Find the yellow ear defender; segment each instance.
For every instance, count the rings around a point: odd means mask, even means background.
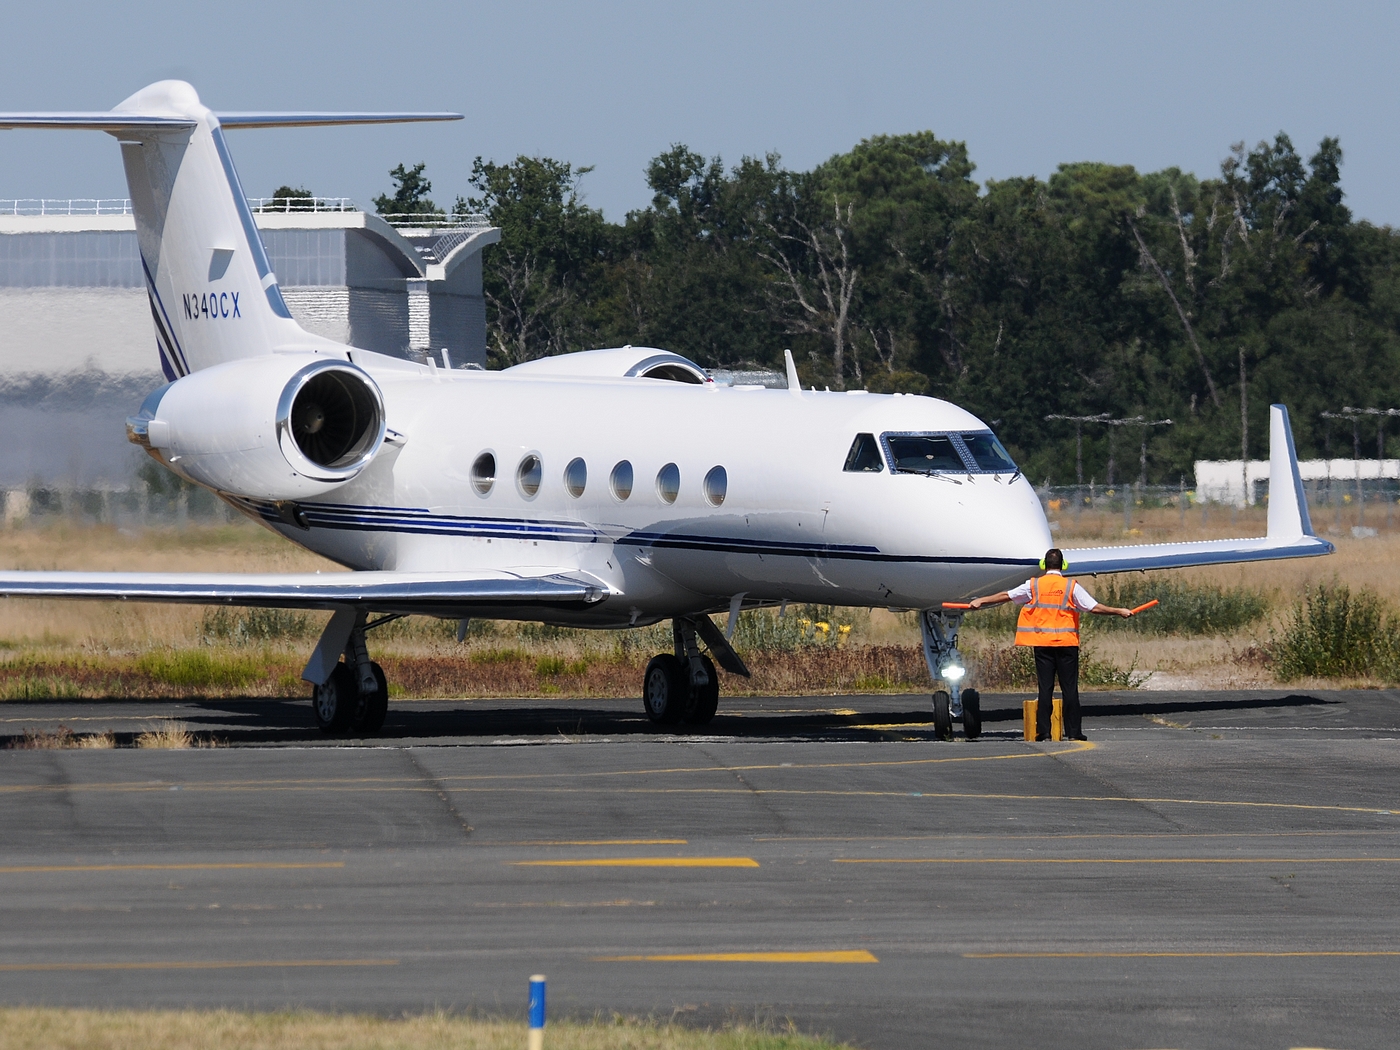
[[[1067,560],[1062,560],[1062,565],[1059,571],[1063,572],[1067,572],[1069,568],[1069,564]],[[1042,571],[1046,571],[1047,567],[1046,566],[1044,556],[1039,562],[1039,567]]]

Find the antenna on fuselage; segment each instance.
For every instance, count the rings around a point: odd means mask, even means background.
[[[786,369],[788,390],[795,397],[801,397],[802,393],[800,381],[792,354],[790,349],[784,349],[784,356]]]

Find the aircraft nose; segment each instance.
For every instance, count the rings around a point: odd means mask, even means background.
[[[1004,557],[1039,559],[1055,542],[1039,498],[1028,480],[1023,477],[1008,485],[992,485],[979,517],[978,527],[982,530],[983,542],[990,552],[993,548]]]

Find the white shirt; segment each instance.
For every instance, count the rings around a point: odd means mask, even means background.
[[[1074,606],[1083,611],[1090,611],[1099,603],[1076,579],[1073,583],[1071,600]],[[1031,580],[1007,592],[1011,601],[1018,605],[1028,604],[1031,600]],[[1064,574],[1056,570],[1050,570],[1046,573],[1061,576]]]

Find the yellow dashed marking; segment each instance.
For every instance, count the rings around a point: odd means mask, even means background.
[[[713,868],[758,868],[760,864],[751,858],[743,857],[632,857],[628,858],[599,858],[516,861],[511,863],[515,866],[570,867],[660,867]]]
[[[629,955],[596,957],[591,961],[608,962],[736,962],[759,963],[808,963],[851,964],[878,963],[878,957],[866,950],[845,951],[704,953],[698,954]]]

